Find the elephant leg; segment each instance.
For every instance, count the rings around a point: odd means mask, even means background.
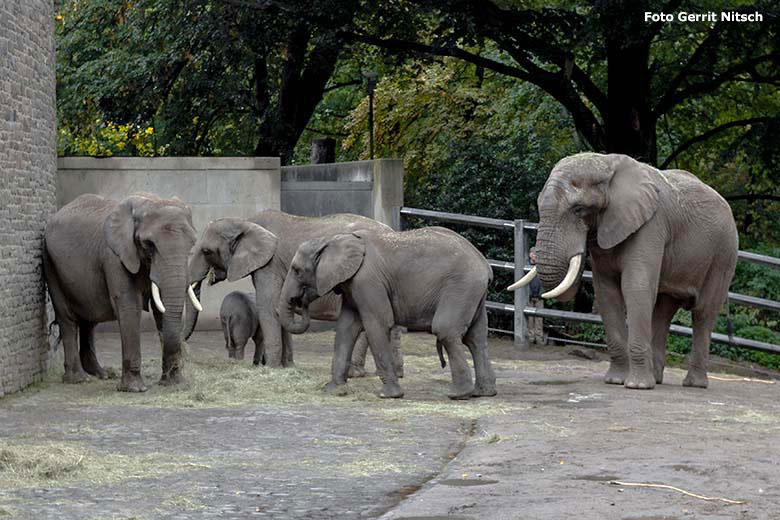
[[[404,378],[404,372],[403,357],[401,349],[401,341],[402,327],[396,326],[392,328],[390,333],[391,337],[391,345],[393,356],[393,365],[397,378]]]
[[[64,349],[64,355],[65,373],[63,376],[63,382],[68,383],[80,383],[86,381],[87,375],[82,366],[79,353],[78,342],[78,327],[76,322],[68,320],[59,323]]]
[[[256,271],[253,277],[253,281],[256,291],[256,303],[259,322],[263,339],[266,365],[271,368],[283,368],[286,363],[283,340],[283,329],[276,317],[273,310],[273,303],[278,300],[281,288],[281,281],[267,276],[262,276]]]
[[[602,317],[606,335],[606,341],[610,358],[610,366],[604,378],[606,384],[624,384],[629,372],[629,361],[626,346],[627,342],[626,309],[622,293],[619,286],[615,281],[604,276],[599,276],[595,271],[593,281],[599,312]]]
[[[487,341],[488,326],[487,313],[484,304],[482,304],[476,319],[469,328],[463,340],[466,345],[469,349],[473,359],[476,381],[472,395],[476,397],[487,396],[494,396],[497,394],[496,387],[496,377],[489,357]]]
[[[368,340],[364,331],[359,334],[355,343],[351,360],[348,376],[350,378],[357,378],[366,376],[365,364],[368,347]]]
[[[693,336],[692,347],[688,362],[689,366],[688,372],[683,382],[683,386],[706,388],[708,385],[708,378],[707,373],[709,357],[710,336],[715,324],[719,312],[719,308],[715,309],[694,309],[692,312]]]
[[[122,376],[117,390],[128,392],[145,392],[147,389],[141,373],[140,324],[141,312],[138,303],[135,299],[129,284],[119,296],[113,296],[115,303],[115,313],[118,318],[122,345]]]
[[[383,383],[383,386],[379,394],[380,398],[399,398],[403,397],[403,391],[400,386],[394,367],[394,363],[391,339],[391,327],[385,325],[374,319],[371,319],[363,324],[365,328],[366,334],[377,370],[377,374]]]
[[[81,321],[79,325],[80,360],[83,368],[88,374],[104,379],[108,379],[108,374],[100,365],[97,359],[94,340],[94,332],[95,324],[87,322]]]
[[[338,320],[336,324],[336,335],[334,345],[334,352],[332,360],[332,380],[323,388],[326,392],[338,395],[345,395],[347,392],[346,385],[352,352],[357,338],[363,326],[357,313],[351,308],[343,306]]]
[[[80,383],[85,381],[88,377],[82,366],[79,353],[78,340],[78,327],[77,320],[71,311],[64,293],[61,288],[59,279],[45,250],[43,256],[47,284],[63,344],[64,354],[64,370],[63,383]]]
[[[653,332],[652,343],[654,376],[657,384],[663,383],[663,374],[666,362],[668,333],[671,322],[676,312],[680,307],[680,302],[669,295],[659,294],[656,303],[653,314],[652,328]]]
[[[256,366],[261,365],[265,365],[266,361],[265,356],[265,350],[262,332],[262,328],[258,325],[257,329],[253,337],[253,341],[255,345],[255,349],[253,359],[253,364]]]
[[[649,293],[648,288],[638,290],[624,290],[627,311],[628,335],[629,372],[624,384],[627,388],[638,389],[653,389],[656,383],[653,367],[653,360],[651,348],[651,342],[653,334],[652,327],[652,318],[655,301],[654,295]]]
[[[295,366],[293,355],[293,339],[291,334],[289,331],[282,329],[283,360],[283,366],[286,368],[294,368]]]

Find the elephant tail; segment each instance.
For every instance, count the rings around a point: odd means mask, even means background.
[[[443,346],[442,342],[437,340],[436,345],[436,347],[439,358],[441,365],[442,369],[446,367],[446,362],[443,351]]]
[[[55,318],[48,326],[48,334],[50,337],[53,336],[52,328],[57,325],[58,331],[57,338],[51,348],[55,350],[62,341],[62,335],[59,331],[59,323]]]
[[[228,315],[225,323],[223,324],[225,328],[225,337],[228,349],[233,349],[235,345],[234,339],[232,335],[231,317],[232,316]]]

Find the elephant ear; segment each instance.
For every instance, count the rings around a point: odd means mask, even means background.
[[[656,183],[658,175],[651,167],[640,163],[626,156],[622,156],[616,160],[607,191],[607,205],[600,218],[597,239],[599,247],[603,249],[610,249],[621,243],[649,220],[655,213],[658,207],[659,199],[659,192]]]
[[[231,256],[227,268],[227,276],[229,281],[233,282],[247,276],[266,265],[273,257],[276,251],[277,243],[277,237],[273,233],[254,223],[243,221],[240,226],[238,232],[232,240],[231,249]]]
[[[140,269],[140,256],[134,238],[138,209],[147,199],[141,196],[133,195],[125,199],[113,210],[104,223],[104,234],[109,247],[120,259],[125,268],[135,275]]]
[[[351,278],[358,270],[362,264],[365,253],[365,244],[362,238],[354,234],[339,234],[326,241],[316,262],[316,282],[318,295],[322,296],[334,289],[337,285]]]

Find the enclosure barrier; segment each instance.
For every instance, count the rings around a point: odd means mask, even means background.
[[[528,263],[528,232],[536,232],[539,224],[521,219],[514,221],[403,207],[399,211],[399,220],[403,229],[404,217],[416,217],[424,219],[514,232],[514,262],[510,262],[488,259],[488,263],[495,269],[502,269],[512,271],[516,281],[532,268]],[[528,348],[528,317],[554,318],[571,321],[602,324],[601,318],[598,314],[583,313],[531,307],[529,303],[530,290],[527,286],[514,291],[514,305],[488,301],[487,308],[497,312],[514,314],[514,328],[513,332],[515,347]],[[772,344],[735,336],[731,337],[718,333],[711,333],[712,341],[748,349],[780,354],[780,345]],[[780,311],[780,302],[736,293],[728,292],[729,303],[738,304],[776,311]],[[739,250],[737,259],[780,269],[780,258],[772,257]],[[669,332],[678,335],[691,337],[693,333],[691,328],[672,324]],[[592,272],[585,271],[582,276],[583,280],[592,281]]]

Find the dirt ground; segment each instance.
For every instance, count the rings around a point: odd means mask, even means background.
[[[607,366],[601,354],[594,361],[570,355],[571,348],[541,347],[519,354],[506,339],[491,338],[491,352],[498,378],[499,397],[451,403],[445,395],[450,372],[439,367],[431,335],[409,334],[402,341],[405,358],[404,399],[388,401],[373,396],[380,386],[376,376],[351,381],[348,397],[329,397],[318,390],[328,379],[332,332],[309,334],[296,338],[296,368],[278,371],[252,367],[249,358],[243,363],[227,361],[220,332],[197,333],[189,343],[186,384],[176,388],[158,387],[160,347],[154,334],[144,334],[144,370],[149,392],[137,395],[114,392],[117,380],[61,385],[61,366],[46,382],[0,401],[0,518],[146,519],[225,518],[559,519],[574,514],[583,519],[728,519],[779,518],[780,491],[777,466],[780,461],[780,384],[712,379],[708,390],[681,388],[684,370],[667,368],[666,383],[652,391],[634,391],[600,383]],[[118,334],[102,333],[97,338],[100,360],[116,372],[120,364]],[[629,486],[613,482],[668,484],[692,493],[739,502],[708,501],[668,489]],[[722,379],[739,379],[731,374],[711,374]]]

